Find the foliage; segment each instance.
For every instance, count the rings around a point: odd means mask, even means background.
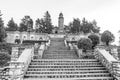
[[[97,24],[96,20],[94,20],[90,23],[93,25],[92,31],[95,33],[99,33],[100,29],[101,28],[97,26]]]
[[[114,36],[110,31],[107,30],[103,32],[101,36],[101,41],[106,43],[107,47],[109,44],[109,43],[114,41],[115,37]]]
[[[74,19],[72,25],[74,26],[71,27],[71,31],[72,33],[76,33],[80,32],[81,27],[80,22],[81,21],[77,18],[78,19]]]
[[[26,31],[27,31],[27,27],[24,23],[20,23],[19,31],[21,32]]]
[[[0,43],[0,50],[3,51],[1,50],[6,51],[10,54],[11,54],[11,52],[12,48],[10,44],[4,43]]]
[[[51,17],[48,11],[46,11],[44,18],[38,19],[37,18],[35,25],[36,23],[36,29],[37,27],[36,32],[38,32],[42,33],[40,32],[45,33],[52,33],[53,26],[51,22]]]
[[[9,27],[5,29],[8,31],[14,31],[18,30],[18,26],[17,25],[14,21],[12,17],[11,20],[8,22],[7,26]]]
[[[7,35],[4,27],[4,23],[1,16],[3,15],[0,13],[0,42],[3,42],[5,37],[7,37]]]
[[[43,19],[39,19],[39,17],[36,21],[35,25],[36,27],[36,32],[40,33],[44,33],[45,31],[45,26],[44,28],[45,24],[45,23]]]
[[[86,50],[90,50],[92,47],[92,41],[88,38],[82,38],[78,41],[77,45],[79,49],[84,49],[82,50],[86,52]]]
[[[91,33],[91,32],[95,33],[99,33],[100,29],[97,25],[97,23],[94,19],[91,23],[90,21],[88,22],[84,17],[81,22],[79,18],[77,18],[73,20],[74,21],[69,23],[71,24],[67,25],[71,27],[70,31],[72,32],[70,33],[77,33],[81,32],[86,33]]]
[[[11,58],[9,54],[4,53],[0,53],[0,66],[5,66],[8,61],[10,61],[10,57]]]
[[[19,31],[22,31],[20,32],[24,31],[28,31],[29,32],[33,30],[33,20],[29,17],[31,16],[23,16],[25,17],[21,20],[22,22],[20,24]]]
[[[92,42],[92,49],[94,49],[94,48],[98,43],[99,45],[100,39],[99,41],[99,36],[94,34],[92,34],[87,37],[90,38]]]

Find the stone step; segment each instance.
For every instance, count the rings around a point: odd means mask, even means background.
[[[57,51],[51,51],[47,52],[44,52],[45,55],[50,54],[54,55],[57,54],[65,54],[63,55],[67,54],[72,55],[70,54],[76,55],[76,53],[74,52],[69,52],[65,51],[67,52]]]
[[[31,62],[30,66],[31,65],[60,65],[58,66],[63,65],[69,65],[67,66],[72,65],[91,65],[102,64],[99,62],[90,62],[88,63],[89,62],[82,63],[78,63],[80,64],[76,63],[63,63],[65,62],[61,63],[58,63],[54,62],[56,63],[52,62],[54,63],[42,62]]]
[[[49,58],[53,59],[56,58],[60,58],[61,56],[61,59],[66,58],[67,60],[67,57],[70,58],[68,57],[72,58],[72,57],[76,59],[77,58],[79,57],[67,55],[52,55],[54,56],[50,55],[47,55],[42,58]]]
[[[102,66],[103,67],[88,67],[74,68],[28,68],[28,71],[83,71],[90,70],[88,71],[101,70],[106,70],[106,68]]]
[[[43,74],[47,74],[47,73],[49,74],[53,74],[53,72],[56,74],[57,73],[61,74],[64,73],[64,74],[73,73],[77,74],[80,73],[80,74],[83,73],[108,73],[108,71],[106,70],[85,70],[73,71],[69,70],[71,71],[64,71],[66,70],[62,71],[59,71],[55,70],[57,71],[41,71],[37,70],[35,71],[31,70],[33,71],[29,70],[28,69],[27,73],[33,73],[31,72],[39,74],[37,73],[39,72]],[[46,73],[44,73],[44,72],[45,72]]]
[[[114,80],[113,77],[82,77],[78,78],[61,78],[63,79],[59,78],[49,78],[49,80]],[[23,80],[48,80],[48,78],[39,78],[41,79],[37,78],[27,78]]]
[[[113,78],[105,67],[97,60],[96,60],[92,54],[87,57],[82,57],[82,59],[79,59],[77,55],[74,50],[70,50],[66,47],[65,46],[63,37],[62,39],[52,39],[51,41],[50,48],[49,46],[48,50],[45,50],[43,55],[43,59],[38,58],[34,58],[31,62],[26,73],[24,77],[25,78],[24,80],[42,80],[113,80]],[[37,51],[36,52],[37,54]]]
[[[51,71],[53,72],[39,72],[35,71],[37,72],[31,71],[27,71],[26,74],[37,74],[35,75],[40,74],[40,75],[47,74],[45,75],[50,74],[61,74],[59,75],[64,74],[88,74],[99,73],[103,73],[104,74],[109,72],[107,71],[89,71],[77,72],[65,72],[61,71],[63,72],[57,72],[59,71],[55,72]]]
[[[65,57],[59,56],[61,57],[42,57],[45,59],[79,59],[76,57]]]
[[[59,62],[57,63],[62,62],[67,62],[65,63],[72,62],[80,62],[78,63],[85,62],[98,62],[98,60],[94,59],[34,59],[31,61],[40,62]]]
[[[28,78],[26,77],[31,78],[29,77],[34,78],[68,78],[66,77],[71,78],[75,78],[88,77],[86,78],[93,77],[98,77],[96,78],[103,77],[108,77],[112,76],[108,73],[86,73],[88,74],[84,73],[86,74],[26,74],[25,77]]]
[[[88,67],[102,67],[102,65],[98,64],[100,65],[77,65],[73,66],[75,65],[71,66],[73,65],[69,66],[61,66],[63,65],[59,66],[53,65],[55,66],[51,65],[44,66],[42,65],[30,65],[29,68],[75,68]]]

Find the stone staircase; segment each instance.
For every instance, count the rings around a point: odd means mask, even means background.
[[[47,49],[49,50],[46,50],[44,55],[43,56],[44,59],[78,59],[78,57],[75,52],[74,50],[69,50],[68,47],[65,47],[64,40],[63,38],[54,38],[52,39],[51,40],[51,44],[49,48]]]
[[[24,80],[114,80],[112,76],[111,76],[107,70],[100,62],[93,58],[81,59],[79,59],[73,50],[68,50],[68,48],[64,46],[63,39],[60,39],[56,38],[58,39],[53,39],[51,40],[51,44],[48,50],[44,52],[43,59],[35,58],[32,60],[26,73],[24,77]]]

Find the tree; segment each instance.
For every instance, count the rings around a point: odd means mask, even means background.
[[[86,50],[90,50],[92,47],[92,41],[88,38],[81,38],[78,42],[77,46],[79,47],[77,48],[84,50],[82,51],[86,52]]]
[[[74,19],[72,24],[73,26],[71,28],[71,32],[74,33],[79,33],[80,32],[81,24],[80,26],[80,21],[77,17],[77,19]]]
[[[0,13],[0,42],[3,42],[5,37],[7,36],[4,26],[4,23],[1,16],[2,16],[1,11]]]
[[[103,32],[101,36],[101,41],[106,43],[107,46],[109,46],[109,43],[114,41],[115,37],[114,36],[110,31],[107,30]]]
[[[23,23],[21,21],[19,29],[20,32],[27,31],[28,27],[27,29],[27,26]]]
[[[90,21],[88,22],[84,17],[82,21],[82,26],[81,31],[83,31],[85,33],[91,33],[91,32],[95,33],[99,33],[100,29],[101,28],[97,27],[97,23],[94,19],[91,23]]]
[[[19,31],[28,31],[29,32],[33,30],[33,20],[29,17],[31,16],[23,16],[25,17],[21,20],[22,22],[21,21],[20,26]]]
[[[53,26],[51,22],[51,17],[48,11],[47,10],[44,16],[44,18],[38,19],[40,18],[37,19],[35,24],[36,28],[36,32],[43,33],[52,33]]]
[[[45,31],[45,23],[43,19],[39,19],[39,17],[36,21],[35,25],[36,27],[36,32],[40,33],[44,33]]]
[[[90,33],[92,29],[92,24],[89,23],[91,22],[88,22],[84,17],[82,21],[82,26],[81,31],[85,33]]]
[[[18,30],[18,26],[17,25],[14,21],[12,17],[11,20],[8,22],[7,26],[9,27],[5,29],[8,31],[14,31]]]
[[[92,42],[92,49],[94,49],[94,48],[98,43],[99,45],[100,39],[99,41],[99,36],[94,34],[92,34],[87,37],[90,38]]]
[[[91,23],[93,27],[92,26],[92,31],[95,33],[99,33],[100,29],[101,28],[97,26],[97,24],[96,20],[93,20]]]
[[[52,25],[51,21],[51,17],[48,11],[46,11],[44,18],[45,25],[43,25],[44,29],[45,29],[45,33],[52,33],[53,26]]]

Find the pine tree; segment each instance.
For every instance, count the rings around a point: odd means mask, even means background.
[[[45,13],[44,19],[45,25],[44,24],[45,32],[46,33],[52,33],[53,26],[52,25],[51,21],[51,17],[48,11]]]
[[[18,30],[18,26],[17,25],[14,21],[12,17],[10,21],[9,21],[7,25],[9,27],[5,30],[10,31],[14,31]]]
[[[2,16],[1,11],[0,13],[0,42],[3,42],[5,37],[7,36],[4,26],[4,23],[1,16]]]

